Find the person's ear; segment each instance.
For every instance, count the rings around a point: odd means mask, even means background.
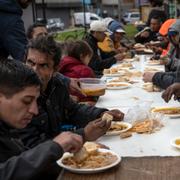
[[[4,98],[4,94],[0,92],[0,104],[3,98]]]
[[[80,61],[83,61],[84,57],[84,55],[82,54],[80,54]]]

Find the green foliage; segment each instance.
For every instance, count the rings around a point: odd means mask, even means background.
[[[58,41],[63,42],[69,40],[78,40],[82,39],[85,35],[85,33],[84,28],[76,28],[72,29],[68,29],[68,30],[56,33],[55,34],[55,39]],[[137,30],[135,26],[133,25],[126,25],[125,28],[126,34],[129,39],[133,39],[135,34],[137,33]]]
[[[135,26],[131,24],[129,24],[124,27],[125,29],[126,34],[129,39],[133,39],[135,34],[138,32]]]
[[[61,42],[69,40],[79,40],[83,38],[85,34],[84,28],[77,28],[75,29],[69,29],[65,31],[59,32],[55,34],[55,38],[56,40]]]

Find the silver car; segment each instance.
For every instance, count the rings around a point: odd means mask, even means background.
[[[47,20],[47,25],[46,26],[49,31],[53,31],[64,30],[64,24],[60,18],[52,18]]]

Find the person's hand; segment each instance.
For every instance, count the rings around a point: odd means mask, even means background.
[[[163,65],[167,65],[168,63],[168,62],[169,59],[167,55],[163,56],[165,55],[161,55],[160,58],[160,64]]]
[[[103,112],[103,114],[100,116],[102,117],[104,113],[108,113],[109,114],[113,116],[113,121],[122,121],[124,117],[124,113],[117,109],[113,109],[113,110]]]
[[[118,53],[123,53],[127,51],[127,48],[123,47],[119,47],[116,51]]]
[[[117,61],[121,61],[125,58],[125,54],[123,53],[118,53],[120,54],[116,54],[114,57]]]
[[[179,96],[180,98],[180,83],[175,83],[170,86],[163,92],[162,97],[165,101],[166,102],[170,102],[168,101],[172,98],[173,94],[174,96],[175,101]]]
[[[63,148],[64,152],[70,152],[72,153],[77,152],[82,148],[83,144],[83,140],[81,136],[70,132],[64,132],[54,138],[53,141],[60,145]]]
[[[161,54],[163,51],[164,50],[160,47],[153,45],[149,48],[153,50],[153,52],[155,52],[157,54]]]
[[[150,36],[150,33],[147,31],[145,31],[141,33],[140,36],[146,38]]]
[[[78,79],[74,78],[70,78],[70,82],[69,87],[71,91],[77,92],[83,95],[84,96],[85,96],[87,95],[83,93],[80,87],[80,83]]]
[[[146,82],[152,82],[153,76],[154,76],[156,72],[145,72],[143,75],[143,81]]]
[[[84,129],[85,139],[87,141],[94,141],[106,133],[106,132],[110,127],[111,123],[109,120],[108,122],[100,118],[98,119],[97,119],[88,123]]]

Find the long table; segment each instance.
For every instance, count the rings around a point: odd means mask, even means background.
[[[180,173],[179,169],[180,165],[180,157],[145,157],[137,158],[127,157],[122,159],[122,161],[118,166],[101,173],[95,174],[88,174],[84,175],[74,174],[67,171],[65,171],[59,176],[57,180],[179,180],[180,178]]]
[[[122,162],[118,166],[106,171],[102,173],[89,175],[81,175],[75,174],[65,171],[61,174],[58,180],[62,179],[66,180],[85,180],[83,179],[90,180],[106,179],[109,180],[129,180],[133,179],[144,180],[176,180],[180,179],[180,174],[179,170],[180,162],[180,151],[170,146],[170,140],[174,137],[178,136],[180,132],[180,118],[173,119],[165,118],[163,122],[165,126],[160,131],[153,134],[146,134],[140,135],[136,134],[129,138],[121,140],[119,136],[105,136],[99,139],[98,141],[108,146],[122,157]],[[127,113],[128,110],[133,108],[142,103],[148,104],[149,101],[153,104],[150,106],[177,106],[180,104],[172,99],[167,105],[161,97],[161,92],[154,92],[150,93],[142,89],[143,82],[141,80],[139,84],[134,84],[131,88],[124,90],[107,90],[104,96],[100,97],[96,105],[98,107],[105,107],[111,109],[117,108]],[[141,56],[141,62],[135,62],[134,66],[142,72],[146,64],[146,56]]]

